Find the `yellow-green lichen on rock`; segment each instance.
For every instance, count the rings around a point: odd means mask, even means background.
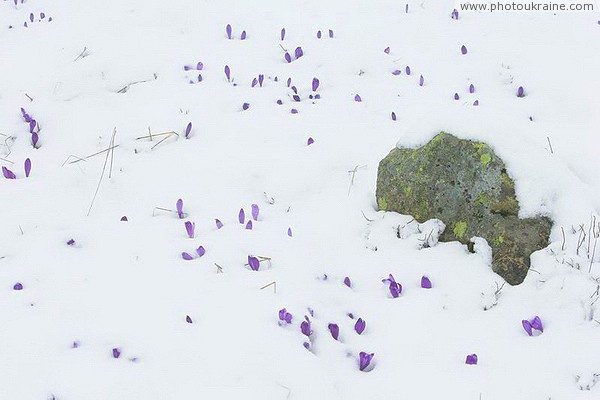
[[[435,217],[443,221],[448,227],[439,239],[446,241],[458,240],[466,245],[473,236],[485,238],[493,250],[493,269],[510,284],[520,284],[528,272],[530,253],[546,246],[552,222],[546,217],[518,219],[519,206],[515,195],[514,182],[510,177],[503,162],[487,144],[458,138],[450,134],[441,132],[425,145],[416,149],[395,148],[379,163],[376,198],[380,209],[411,215],[421,222]]]

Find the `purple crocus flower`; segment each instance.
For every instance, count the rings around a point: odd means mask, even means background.
[[[401,74],[401,70],[395,70],[391,73],[396,76],[397,76]]]
[[[475,100],[473,103],[473,106],[479,106],[479,100]]]
[[[384,53],[389,54],[390,52],[390,48],[389,46],[384,49]]]
[[[368,368],[374,356],[374,353],[359,352],[359,367],[360,371],[363,371]]]
[[[334,33],[333,30],[329,29],[328,32],[329,37],[332,38],[334,37]]]
[[[252,256],[248,256],[248,264],[250,268],[254,271],[258,271],[260,266],[260,263],[257,257]]]
[[[32,135],[32,144],[35,149],[39,140],[39,135],[35,132],[33,132]]]
[[[241,208],[238,215],[238,220],[240,224],[244,224],[245,222],[245,213],[243,208]]]
[[[259,206],[256,204],[252,204],[251,207],[251,212],[253,220],[257,221],[258,220],[259,212]]]
[[[398,120],[397,119],[395,112],[391,112],[391,119],[394,121]]]
[[[332,337],[336,340],[338,340],[339,334],[339,327],[338,325],[333,323],[329,323],[328,326],[328,328],[330,332]]]
[[[226,29],[226,34],[228,38],[228,39],[232,39],[232,28],[230,24],[227,24]]]
[[[544,331],[542,322],[539,316],[535,316],[530,322],[532,328],[542,332]]]
[[[24,117],[25,122],[29,123],[31,120],[31,118],[24,108],[21,107],[20,109],[23,119]]]
[[[29,17],[31,22],[34,22],[34,14],[32,13],[31,12]]]
[[[199,246],[196,250],[196,254],[197,253],[199,257],[202,257],[206,252],[205,248],[203,246]]]
[[[193,323],[192,318],[188,315],[187,314],[185,319],[187,323],[191,324]]]
[[[471,354],[466,356],[466,359],[465,363],[469,365],[476,365],[478,362],[478,356],[475,354]]]
[[[294,52],[295,56],[296,60],[297,59],[303,56],[303,51],[301,47],[297,47]]]
[[[122,216],[120,220],[121,221],[127,222],[128,220],[127,216]]]
[[[20,283],[18,282],[14,284],[13,289],[13,290],[18,291],[23,290],[23,285]]]
[[[228,82],[232,81],[231,80],[230,77],[231,77],[230,73],[231,75],[230,67],[227,65],[225,65],[224,70],[224,72],[226,76]]]
[[[462,55],[466,55],[468,51],[466,47],[467,46],[462,45],[461,48],[461,53]]]
[[[527,320],[522,320],[522,325],[524,330],[527,332],[528,336],[532,336],[533,334],[532,330],[532,326],[530,322]]]
[[[186,252],[182,252],[181,255],[184,260],[188,261],[193,260],[193,256]]]
[[[406,66],[405,71],[407,75],[411,75],[411,70],[409,66]]]
[[[187,139],[189,136],[191,132],[192,128],[192,124],[193,123],[189,122],[185,130],[184,137]]]
[[[75,240],[73,239],[69,239],[66,243],[67,245],[72,246],[75,244]]]
[[[264,78],[264,74],[259,74],[258,77],[259,86],[262,87],[263,85]]]
[[[322,35],[321,31],[319,29],[316,35],[318,39],[321,39]]]
[[[285,52],[284,57],[287,62],[287,63],[291,63],[292,60],[290,54],[287,52]]]
[[[197,80],[199,81],[197,82],[201,82],[203,79],[201,74],[198,74]]]
[[[182,199],[178,199],[176,203],[176,207],[177,213],[179,218],[182,219],[184,218],[183,207],[183,201]]]
[[[285,37],[286,32],[285,28],[282,28],[281,31],[280,37],[282,41],[286,38]]]
[[[198,62],[196,66],[196,70],[203,70],[203,64],[202,62]]]
[[[419,81],[419,86],[423,86],[424,84],[424,78],[421,74]]]
[[[7,179],[16,179],[16,175],[10,170],[7,168],[3,166],[2,169],[3,176]]]
[[[408,2],[405,6],[405,13],[408,13],[409,9],[409,7]]]
[[[298,110],[294,108],[293,108],[289,111],[293,114],[298,114]]]
[[[243,30],[240,37],[240,40],[245,40],[246,38],[246,32],[247,31]]]
[[[245,228],[245,229],[250,230],[252,230],[253,227],[252,220],[248,220],[246,225]]]
[[[307,145],[310,145],[314,143],[314,139],[311,137],[309,137],[307,141]]]
[[[318,87],[319,87],[319,83],[320,83],[318,78],[314,77],[312,81],[312,90],[313,92],[317,91]]]
[[[308,350],[310,350],[310,343],[308,342],[304,342],[303,345],[304,348]]]
[[[292,81],[291,77],[289,77],[286,82],[288,89],[291,85]]]
[[[356,332],[360,335],[363,333],[366,327],[366,323],[362,318],[358,318],[358,319],[355,324],[354,328]]]
[[[343,282],[347,287],[351,288],[352,286],[351,281],[349,277],[345,277],[343,281]]]
[[[242,108],[244,111],[248,109],[250,105],[249,103],[245,102],[244,104],[243,102]]]
[[[305,316],[305,321],[302,322],[300,328],[301,326],[301,331],[305,336],[310,337],[311,333],[312,335],[311,323],[308,317],[309,316]]]
[[[27,158],[24,163],[24,169],[26,178],[27,177],[29,177],[31,169],[31,160],[28,158]]]
[[[432,284],[430,280],[427,276],[423,276],[421,279],[421,288],[427,289],[431,289],[432,288]]]
[[[194,223],[190,221],[186,221],[184,224],[188,237],[193,239],[194,237],[195,227],[195,223]]]
[[[301,99],[299,95],[295,94],[292,97],[294,101],[299,102],[301,101]]]
[[[458,93],[455,93],[454,96],[454,100],[459,100],[459,98],[460,98]]]
[[[451,18],[457,20],[459,19],[459,14],[457,9],[455,9],[452,11]]]
[[[279,105],[282,105],[283,103],[284,102],[280,99],[278,99],[276,103]]]
[[[292,230],[290,226],[287,231],[287,235],[290,237],[292,237]]]
[[[286,308],[282,308],[284,309],[279,310],[279,320],[288,323],[288,324],[292,322],[293,317],[291,313],[287,312]]]
[[[112,351],[113,358],[117,359],[118,358],[120,357],[121,353],[120,349],[116,348],[113,348]]]
[[[355,102],[361,102],[362,100],[359,94],[356,94],[354,98]]]
[[[473,84],[470,84],[469,89],[469,93],[473,93],[475,92],[475,88]]]
[[[525,96],[524,89],[521,85],[518,89],[517,93],[517,97],[521,98]]]
[[[296,94],[298,94],[298,91],[295,85],[294,85],[289,88]]]
[[[218,219],[215,219],[215,222],[217,229],[221,229],[223,227],[223,223]]]

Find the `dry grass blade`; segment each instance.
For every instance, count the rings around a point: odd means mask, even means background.
[[[81,157],[73,155],[69,155],[69,156],[62,165],[67,164],[67,162],[71,157],[77,158],[77,160],[69,162],[68,163],[69,164],[73,164],[81,161],[85,161],[90,158],[103,153],[105,152],[109,152],[115,148],[119,147],[119,145],[112,145],[108,147],[108,148],[98,152],[85,157]]]
[[[110,153],[107,151],[106,157],[103,166],[101,175],[97,186],[91,203],[88,211],[87,216],[89,216],[91,212],[93,206],[98,193],[104,176]],[[111,143],[114,143],[114,139],[116,134],[116,127],[115,127],[112,134]]]

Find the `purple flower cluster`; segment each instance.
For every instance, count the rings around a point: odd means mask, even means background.
[[[24,120],[29,126],[29,132],[32,136],[31,137],[32,145],[34,148],[38,148],[39,135],[40,129],[39,125],[36,120],[32,118],[28,112],[24,108],[20,108],[21,114]]]

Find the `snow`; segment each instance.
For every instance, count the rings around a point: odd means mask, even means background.
[[[600,159],[596,154],[600,121],[597,70],[600,59],[598,13],[461,13],[458,21],[450,18],[453,2],[411,2],[405,14],[405,2],[283,2],[111,0],[27,0],[21,5],[7,0],[0,4],[0,164],[16,173],[18,180],[0,179],[0,398],[13,399],[370,399],[397,398],[448,399],[597,399],[600,351],[597,292],[600,267],[591,225],[600,205]],[[420,146],[441,130],[490,143],[507,164],[516,185],[522,216],[549,214],[555,222],[549,247],[532,255],[532,270],[522,285],[511,287],[491,271],[485,243],[478,242],[476,255],[457,243],[437,243],[441,221],[414,221],[407,215],[377,212],[374,195],[378,162],[395,146]],[[39,148],[34,149],[20,106],[41,124]],[[529,338],[520,323],[537,315],[544,321],[545,333]],[[299,323],[313,309],[311,350],[304,349]],[[250,216],[251,204],[259,204],[260,214],[251,231],[237,221],[240,207]],[[402,296],[393,300],[381,280],[391,273],[403,286]],[[108,148],[115,128],[115,145],[93,204],[107,153],[70,163]],[[358,371],[358,353],[375,353],[370,372]],[[256,273],[244,265],[249,255],[269,257]],[[305,56],[288,64],[280,45],[291,51],[301,45]],[[284,307],[294,316],[291,326],[278,326],[278,310]],[[194,253],[199,244],[207,250],[205,256],[184,262],[180,252]],[[313,77],[319,78],[319,100],[308,100]],[[289,76],[303,99],[295,103],[285,82]],[[182,197],[187,218],[179,219],[171,210]],[[154,134],[175,131],[180,137],[142,139],[150,131]],[[328,323],[340,325],[340,341],[330,338]],[[183,223],[196,222],[196,238],[188,238]],[[360,316],[368,325],[360,336],[352,327]],[[465,356],[476,352],[479,365],[465,365]],[[24,179],[23,162],[32,159],[31,177]],[[419,287],[423,274],[432,279],[432,290]],[[265,73],[264,86],[251,88],[251,80]],[[224,66],[229,64],[235,85],[225,80]],[[189,140],[182,137],[188,122],[194,123]],[[234,40],[226,39],[225,25],[232,24]],[[201,60],[203,71],[183,71]],[[526,97],[516,97],[518,86],[524,86]],[[23,27],[32,11],[37,20]],[[203,82],[189,84],[200,72]],[[342,283],[348,275],[352,289]],[[225,224],[218,230],[214,218]]]

